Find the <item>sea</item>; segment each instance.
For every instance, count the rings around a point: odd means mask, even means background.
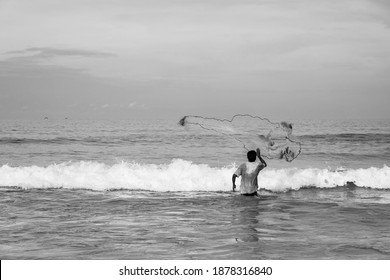
[[[288,259],[311,260],[367,260],[390,259],[390,120],[293,120],[293,133],[302,145],[300,155],[291,162],[278,159],[267,159],[267,167],[258,175],[259,197],[248,197],[232,191],[232,175],[240,164],[246,161],[246,150],[236,141],[212,131],[187,130],[178,124],[178,120],[52,120],[0,120],[0,259],[51,259],[167,260],[177,259],[190,260],[219,259],[247,260],[284,260]]]

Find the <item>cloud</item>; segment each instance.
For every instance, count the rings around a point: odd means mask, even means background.
[[[44,115],[56,118],[70,117],[75,118],[126,118],[129,112],[115,110],[115,106],[111,106],[111,104],[129,104],[142,93],[142,89],[136,84],[125,85],[116,83],[112,83],[112,81],[91,75],[83,69],[71,68],[59,65],[44,65],[39,63],[34,59],[19,57],[0,62],[0,118],[40,118]],[[132,110],[131,116],[137,115],[138,111]],[[95,104],[90,107],[89,104]]]
[[[23,57],[42,58],[51,58],[61,56],[68,56],[91,57],[102,57],[100,58],[116,56],[114,54],[105,52],[87,50],[79,49],[62,49],[54,48],[43,47],[39,48],[28,48],[23,50],[11,51],[4,53],[11,55],[22,55]]]
[[[355,94],[368,104],[375,98],[372,108],[388,103],[388,98],[381,97],[389,90],[390,37],[386,23],[389,19],[389,1],[383,0],[210,0],[143,0],[70,0],[0,1],[0,78],[3,97],[10,92],[15,92],[27,99],[29,93],[35,96],[40,92],[45,92],[41,102],[54,99],[53,94],[59,94],[64,100],[67,93],[74,100],[68,103],[90,104],[89,99],[98,104],[111,104],[104,112],[114,111],[116,104],[123,104],[122,111],[135,112],[144,104],[157,115],[162,112],[170,114],[204,111],[213,113],[230,112],[237,109],[237,95],[243,101],[240,105],[241,111],[257,110],[254,104],[261,103],[265,114],[292,111],[298,115],[311,106],[303,106],[301,100],[310,101],[314,112],[322,107],[325,115],[338,106],[340,115],[348,115],[348,109],[344,110],[344,104],[338,105],[338,100],[351,100]],[[321,106],[316,101],[323,98]],[[118,96],[110,92],[121,92]]]
[[[42,72],[42,70],[53,69],[55,74],[72,71],[81,72],[92,74],[97,65],[101,65],[100,60],[105,60],[116,57],[113,53],[91,50],[68,48],[69,49],[59,48],[39,47],[41,48],[28,48],[21,50],[7,51],[0,56],[0,75],[4,75],[8,76],[17,74],[19,72],[24,72],[28,71],[34,76]],[[31,70],[35,69],[35,73]]]

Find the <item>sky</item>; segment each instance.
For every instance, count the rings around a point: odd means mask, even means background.
[[[50,118],[95,119],[178,119],[185,115],[228,117],[238,113],[252,114],[275,119],[390,119],[390,1],[380,0],[138,0],[0,0],[0,119],[41,119],[46,116]]]

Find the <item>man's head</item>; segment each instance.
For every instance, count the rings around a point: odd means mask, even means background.
[[[256,158],[256,151],[252,150],[247,153],[247,157],[249,162],[255,162]]]

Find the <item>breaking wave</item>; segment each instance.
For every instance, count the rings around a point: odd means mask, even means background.
[[[161,192],[174,191],[231,191],[231,177],[238,166],[233,165],[220,168],[210,166],[206,164],[195,164],[189,161],[176,159],[168,164],[144,164],[125,162],[109,165],[103,163],[92,161],[68,162],[59,164],[53,164],[45,167],[37,166],[15,167],[4,165],[0,167],[0,187],[16,187],[25,189],[36,188],[53,188],[86,189],[101,191],[121,189],[130,190],[144,190]],[[260,188],[276,192],[281,192],[309,187],[320,188],[331,188],[347,185],[351,183],[358,187],[366,187],[378,189],[390,189],[390,168],[385,165],[381,168],[372,167],[364,169],[335,170],[312,168],[265,169],[259,175],[258,181]]]

